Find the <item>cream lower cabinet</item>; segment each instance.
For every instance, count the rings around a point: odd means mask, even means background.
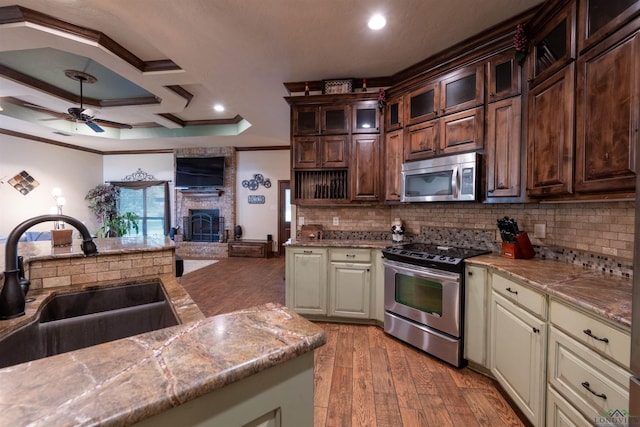
[[[301,314],[320,315],[327,315],[327,248],[286,248],[285,295],[286,306]]]
[[[611,411],[627,410],[629,397],[629,379],[631,375],[624,367],[628,367],[630,350],[630,337],[629,332],[564,303],[552,300],[550,314],[548,365],[549,394],[557,397],[548,403],[547,427],[566,425],[562,417],[558,417],[555,401],[565,402],[564,414],[573,414],[571,420],[577,425],[609,425],[606,415]]]
[[[326,248],[304,247],[288,247],[286,255],[286,305],[298,313],[316,318],[328,317],[383,321],[382,269],[379,265],[381,260],[380,251],[360,248]]]
[[[487,339],[488,335],[487,324],[490,293],[490,286],[488,282],[488,273],[486,268],[472,265],[465,266],[465,310],[464,333],[464,357],[469,361],[483,367],[487,367]]]
[[[539,306],[541,301],[547,301],[543,294],[536,295],[527,293],[533,291],[493,273],[491,279],[492,283],[489,350],[489,364],[491,372],[502,387],[534,426],[543,426],[545,422],[545,397],[546,383],[545,378],[546,344],[546,320],[522,308],[528,306]],[[503,291],[511,294],[504,297]]]
[[[362,264],[335,262],[330,262],[329,285],[330,300],[329,305],[329,316],[360,318],[366,319],[370,317],[371,264]]]

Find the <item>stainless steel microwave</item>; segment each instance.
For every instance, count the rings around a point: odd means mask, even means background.
[[[479,172],[480,156],[476,153],[464,153],[419,161],[403,163],[401,173],[401,202],[463,201],[473,201],[477,200],[479,188]]]

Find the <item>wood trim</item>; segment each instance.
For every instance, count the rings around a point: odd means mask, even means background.
[[[185,108],[189,105],[194,96],[194,95],[181,86],[179,85],[170,85],[165,87],[183,98],[187,100],[187,105],[186,103]]]
[[[46,138],[30,135],[19,132],[13,131],[8,129],[0,128],[0,134],[3,134],[20,138],[48,144],[70,149],[87,152],[95,154],[103,155],[106,153],[101,151],[78,146],[65,143]]]
[[[279,146],[265,146],[243,147],[235,147],[235,150],[239,152],[240,151],[269,151],[286,150],[290,150],[292,146],[288,145],[283,145]]]
[[[89,40],[100,45],[134,67],[143,72],[175,71],[182,70],[177,64],[168,59],[152,61],[144,61],[103,33],[99,31],[69,23],[37,11],[20,6],[13,6],[0,7],[0,25],[5,24],[23,22],[28,22],[58,31],[64,32],[82,38]]]
[[[229,119],[222,119],[200,120],[183,120],[173,114],[169,113],[160,113],[158,115],[179,125],[183,127],[190,126],[218,125],[237,124],[243,120],[243,116],[237,115],[233,118]]]
[[[41,80],[32,77],[0,64],[0,75],[24,85],[47,93],[50,95],[63,99],[75,104],[80,104],[80,95],[78,94],[66,91]],[[83,97],[83,102],[84,106],[106,107],[126,106],[137,105],[147,105],[160,104],[159,99],[155,96],[147,96],[147,97],[112,99],[101,100],[93,98]]]

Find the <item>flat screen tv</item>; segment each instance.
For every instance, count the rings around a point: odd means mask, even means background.
[[[225,157],[176,157],[176,177],[175,186],[179,188],[218,188],[224,186],[224,179]]]

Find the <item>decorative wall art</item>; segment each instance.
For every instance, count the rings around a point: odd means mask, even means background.
[[[39,182],[32,177],[29,173],[23,170],[23,171],[11,178],[6,182],[13,187],[22,194],[26,195],[30,192],[36,187],[39,186]],[[4,183],[1,180],[0,183]]]
[[[264,204],[265,202],[265,196],[263,195],[249,195],[248,198],[248,203],[251,204]]]
[[[262,174],[254,174],[252,179],[248,180],[242,180],[242,187],[254,191],[258,189],[261,184],[266,188],[270,188],[272,184],[269,178],[264,178]]]

